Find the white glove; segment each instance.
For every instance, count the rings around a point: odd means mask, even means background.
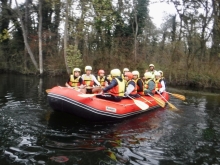
[[[128,96],[129,95],[126,91],[124,94],[124,96]]]

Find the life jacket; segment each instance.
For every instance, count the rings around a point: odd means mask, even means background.
[[[86,76],[88,75],[84,74],[82,75],[83,79],[83,85],[87,85],[88,86],[93,87],[94,83],[92,75]]]
[[[135,82],[135,85],[134,90],[129,94],[133,95],[136,95],[137,93],[137,84]],[[126,89],[128,86],[130,81],[131,83],[131,81],[136,82],[133,80],[128,80],[128,82],[126,84]]]
[[[78,77],[74,79],[74,75],[70,75],[70,80],[71,84],[70,82],[71,87],[75,87],[80,86],[80,81],[79,83],[80,76],[78,76]]]
[[[108,74],[107,79],[110,83],[112,80],[112,79],[111,75],[109,75]]]
[[[105,87],[105,76],[102,77],[102,78],[99,76],[97,76],[97,79],[101,86],[101,87]]]
[[[137,83],[139,79],[140,81],[141,79],[141,81],[143,85],[143,90],[144,88],[144,81],[143,83],[142,79],[138,78],[135,80],[134,80],[137,86],[137,93],[141,95],[144,95],[144,91],[142,90],[141,92],[140,88]]]
[[[162,89],[162,84],[161,83],[162,79],[161,78],[159,79],[155,80],[157,79],[153,80],[155,81],[155,90],[158,91],[161,87]]]
[[[122,79],[123,79],[126,85],[127,81],[128,80],[125,80],[124,74],[121,74]]]
[[[152,70],[154,71],[147,71],[151,73],[152,73],[153,77],[154,80],[155,76],[156,75],[154,75],[156,70]]]
[[[117,78],[114,79],[117,81],[118,85],[109,90],[109,93],[115,96],[124,96],[125,88],[125,84],[124,80],[121,81]]]
[[[148,83],[151,81],[153,81],[153,79],[147,79],[149,80],[145,80],[144,83],[144,90],[148,89],[149,88]],[[153,88],[152,93],[155,93],[155,89],[154,90]]]

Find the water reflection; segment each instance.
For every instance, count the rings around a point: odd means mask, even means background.
[[[48,89],[55,85],[64,84],[66,78],[44,78],[40,79],[35,76],[0,75],[0,157],[0,161],[2,165],[15,164],[29,164],[33,165],[38,164],[77,164],[81,165],[96,164],[104,165],[121,164],[134,164],[132,165],[152,164],[220,164],[220,142],[219,138],[220,134],[219,128],[220,108],[220,96],[215,94],[196,93],[192,92],[184,93],[187,97],[188,105],[180,100],[171,97],[170,102],[180,109],[178,113],[164,109],[160,109],[142,114],[117,123],[102,124],[92,123],[65,113],[54,112],[48,105],[45,89]]]
[[[162,139],[162,143],[160,144],[163,147],[163,143],[167,141],[173,141],[169,144],[170,148],[166,152],[167,155],[176,161],[173,162],[180,164],[219,164],[219,159],[217,155],[216,155],[216,151],[220,153],[214,148],[219,147],[219,140],[216,138],[220,136],[219,132],[215,131],[213,126],[217,127],[220,125],[215,121],[219,121],[219,111],[217,111],[216,106],[213,102],[213,100],[219,99],[219,95],[213,94],[202,94],[188,93],[187,96],[189,104],[188,109],[186,106],[184,112],[181,116],[180,120],[177,123],[177,128],[174,134],[169,137]],[[170,162],[169,160],[164,162]],[[214,156],[213,156],[213,152],[215,153]],[[217,105],[219,108],[219,103]],[[216,156],[217,158],[213,158]],[[211,115],[216,114],[213,116]]]
[[[130,163],[135,164],[135,162],[141,164],[149,162],[157,164],[159,159],[162,159],[163,150],[155,149],[152,147],[152,143],[156,143],[160,138],[166,131],[161,128],[161,123],[165,114],[165,109],[158,109],[157,111],[153,111],[118,123],[110,124],[100,125],[89,123],[89,124],[82,120],[62,113],[56,112],[52,112],[49,119],[47,132],[46,130],[44,134],[46,139],[45,147],[52,149],[57,149],[66,151],[77,152],[100,152],[104,154],[100,162],[102,164],[111,162]],[[154,156],[157,155],[157,158]]]

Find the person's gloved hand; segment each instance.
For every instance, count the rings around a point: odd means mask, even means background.
[[[128,93],[126,92],[125,91],[124,96],[128,96]]]

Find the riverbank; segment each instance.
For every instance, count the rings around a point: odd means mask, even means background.
[[[190,95],[188,94],[192,95],[191,94],[195,95],[199,95],[214,96],[220,96],[220,89],[209,88],[203,89],[205,88],[192,88],[188,86],[178,86],[178,90],[176,87],[177,86],[167,86],[166,90],[172,93],[176,93],[184,95]]]
[[[175,88],[176,87],[184,89],[187,89],[199,91],[209,91],[214,92],[215,90],[219,90],[220,92],[220,81],[217,81],[210,78],[211,79],[209,79],[201,77],[199,78],[201,79],[197,80],[194,78],[193,78],[188,81],[179,79],[178,82],[175,78],[171,83],[168,79],[166,79],[166,83],[167,87]],[[0,72],[0,74],[13,74],[20,75],[44,77],[62,77],[65,79],[69,78],[68,77],[68,75],[65,69],[48,70],[44,71],[44,73],[45,74],[41,75],[37,72],[33,72],[23,73],[17,71],[9,70],[5,70],[1,69]]]

